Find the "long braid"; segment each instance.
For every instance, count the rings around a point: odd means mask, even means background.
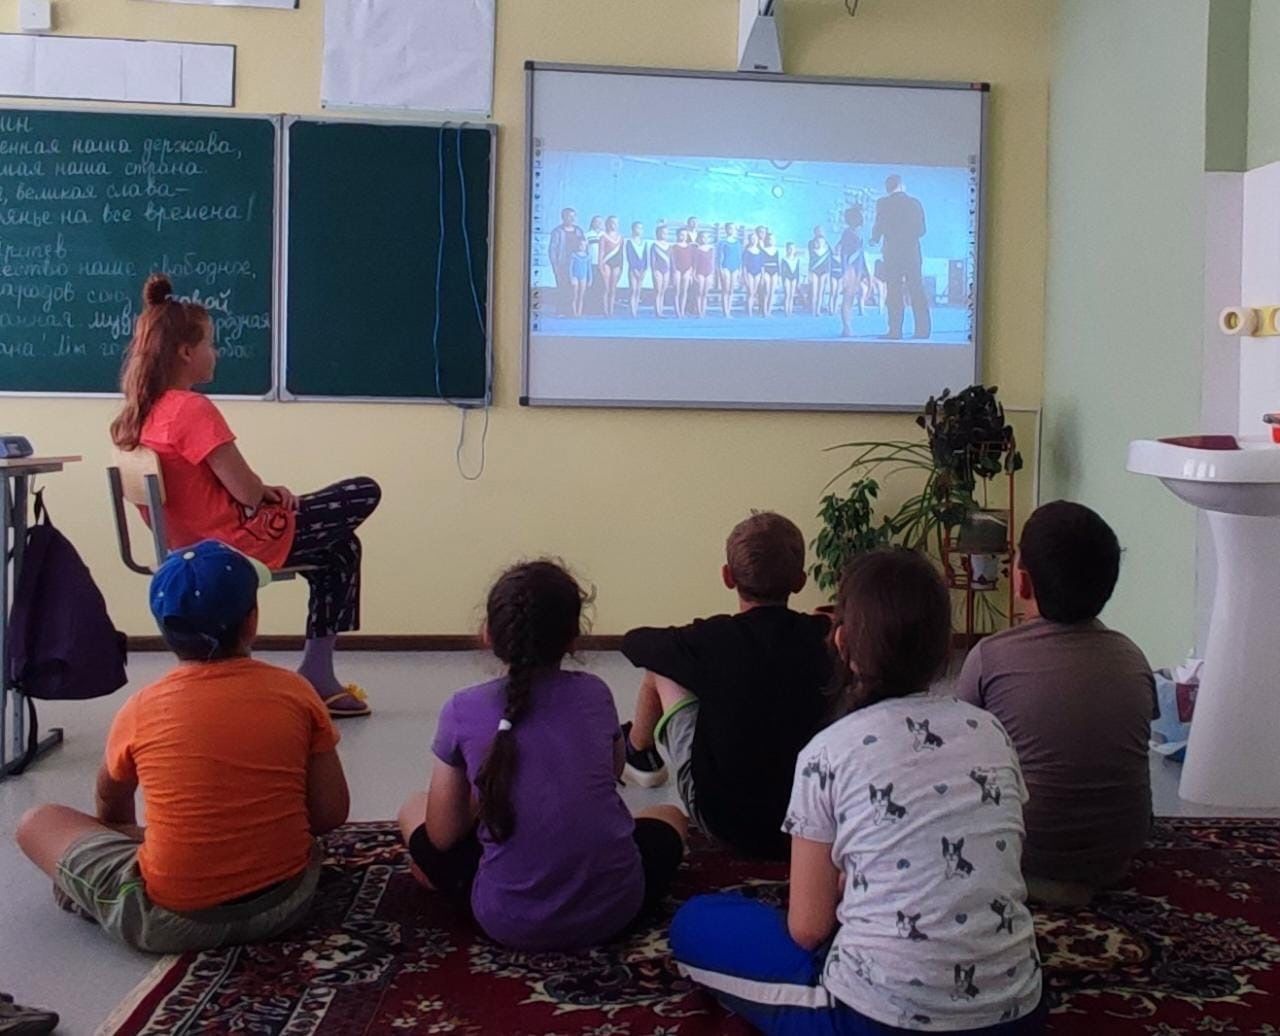
[[[556,666],[578,636],[582,593],[575,581],[559,565],[541,560],[514,567],[502,576],[490,593],[487,612],[488,633],[495,652],[508,665],[503,716],[486,759],[476,776],[475,784],[479,797],[479,818],[495,841],[505,842],[514,831],[516,821],[511,792],[517,768],[517,730],[530,705],[534,681],[540,670]]]

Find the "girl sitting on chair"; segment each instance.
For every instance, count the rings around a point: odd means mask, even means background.
[[[267,485],[241,455],[231,429],[213,402],[193,389],[212,381],[218,356],[210,314],[204,306],[178,298],[167,276],[153,273],[144,286],[142,309],[127,353],[121,382],[126,405],[110,427],[113,443],[124,451],[146,446],[158,455],[166,493],[165,517],[170,549],[209,539],[220,540],[274,569],[300,567],[311,588],[304,655],[298,672],[311,683],[334,718],[369,715],[364,692],[354,684],[342,685],[334,672],[333,655],[337,634],[359,628],[361,544],[355,532],[377,507],[382,493],[377,483],[366,477],[346,479],[300,498],[283,486]]]

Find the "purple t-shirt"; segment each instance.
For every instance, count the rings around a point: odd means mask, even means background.
[[[483,854],[472,892],[472,907],[478,923],[493,940],[514,948],[571,950],[603,942],[621,931],[639,913],[644,893],[644,879],[631,815],[618,794],[614,766],[614,744],[620,736],[618,716],[608,685],[586,673],[558,671],[535,679],[526,715],[514,727],[518,757],[512,791],[515,825],[512,836],[504,843],[494,843],[483,824],[478,828]],[[505,706],[504,678],[456,693],[442,710],[432,750],[443,763],[463,769],[472,785],[489,751]]]

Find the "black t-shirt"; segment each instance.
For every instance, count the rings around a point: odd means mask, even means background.
[[[782,606],[760,606],[743,613],[698,620],[685,627],[639,628],[625,635],[622,652],[633,664],[679,683],[700,699],[691,762],[697,807],[714,835],[747,855],[786,858],[790,840],[780,831],[789,801],[797,754],[825,723],[830,708],[826,692],[833,672],[827,641],[830,625],[824,616],[799,613]]]

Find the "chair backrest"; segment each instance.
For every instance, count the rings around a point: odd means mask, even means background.
[[[158,455],[149,448],[140,445],[131,450],[113,449],[112,463],[120,472],[124,500],[137,506],[149,507],[152,501],[146,478],[153,476],[157,481],[161,504],[166,501],[163,476]]]
[[[151,449],[139,446],[132,450],[113,449],[112,464],[107,468],[118,544],[122,561],[130,570],[148,576],[164,562],[168,549],[164,515],[165,492],[159,458]],[[154,567],[137,562],[133,557],[125,502],[147,508],[154,553]]]

